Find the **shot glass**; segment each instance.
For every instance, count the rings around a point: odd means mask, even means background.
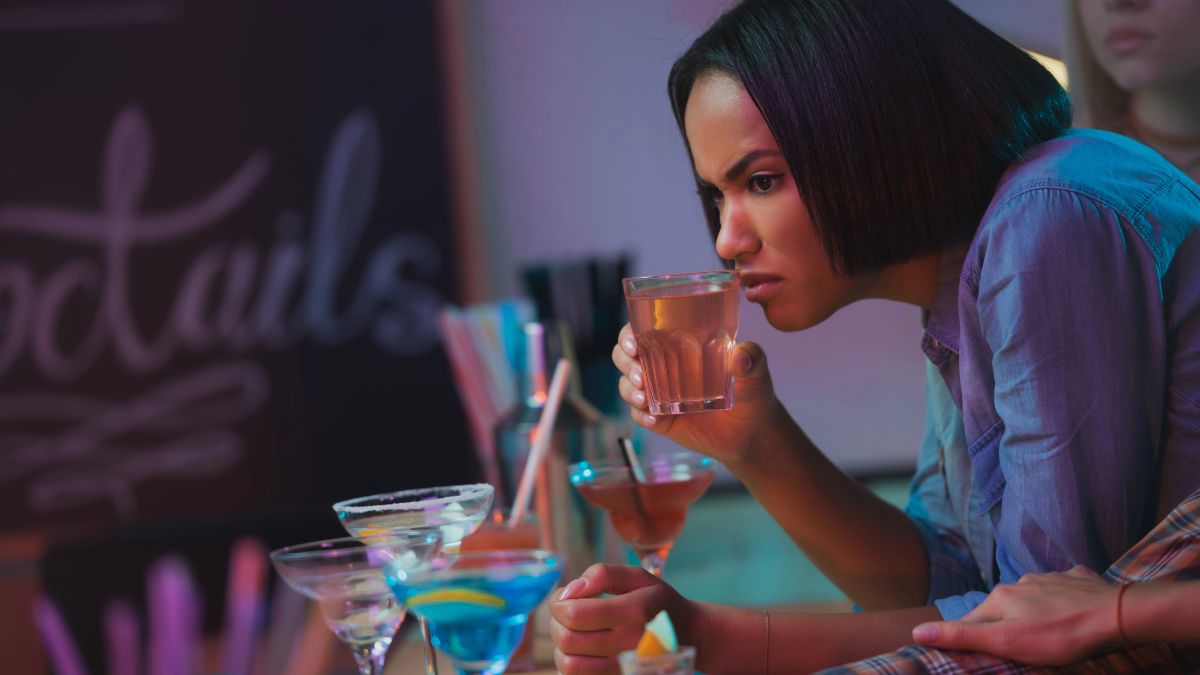
[[[695,648],[690,646],[681,646],[678,652],[656,656],[644,657],[638,657],[633,649],[619,653],[618,660],[622,675],[694,675]]]
[[[735,271],[714,271],[625,278],[623,284],[631,325],[643,368],[649,412],[653,415],[666,415],[728,409],[733,406],[733,379],[730,361],[739,322],[739,277]]]

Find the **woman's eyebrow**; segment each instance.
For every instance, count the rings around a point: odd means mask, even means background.
[[[725,182],[732,182],[740,176],[753,161],[765,156],[781,156],[781,152],[777,150],[765,149],[749,151],[725,171],[724,178]],[[704,188],[715,188],[714,185],[703,178],[697,173],[696,178],[697,184]]]
[[[779,150],[764,149],[749,151],[725,171],[724,177],[727,182],[733,181],[742,174],[753,161],[765,156],[778,156],[782,154]]]

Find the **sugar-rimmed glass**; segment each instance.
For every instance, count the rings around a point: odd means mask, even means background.
[[[491,508],[495,489],[489,483],[413,489],[355,498],[335,503],[333,508],[343,526],[351,536],[365,541],[385,539],[393,532],[414,530],[435,529],[440,531],[444,550],[454,553],[463,538],[475,531]]]
[[[439,533],[444,554],[457,553],[462,540],[477,529],[491,508],[495,490],[491,484],[467,484],[461,485],[412,489],[360,497],[335,503],[333,508],[343,526],[351,536],[364,541],[386,541],[392,533],[413,530],[431,530]],[[421,618],[420,625],[425,644],[426,671],[428,675],[437,675],[437,664],[427,623]]]

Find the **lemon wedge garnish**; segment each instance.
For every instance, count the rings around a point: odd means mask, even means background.
[[[389,528],[374,526],[367,527],[359,528],[355,534],[356,538],[362,539],[371,538],[381,538],[390,534]]]
[[[676,652],[678,648],[677,638],[669,617],[665,611],[660,611],[645,627],[643,634],[635,650],[637,657],[653,657]]]
[[[659,656],[670,653],[659,639],[652,632],[644,632],[635,649],[636,656],[640,658],[645,658]]]
[[[504,599],[494,594],[483,591],[462,588],[464,589],[440,589],[423,592],[409,597],[406,604],[410,607],[439,603],[447,603],[451,602],[468,604],[493,608],[502,608],[507,604]]]

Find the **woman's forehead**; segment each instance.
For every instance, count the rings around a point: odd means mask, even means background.
[[[720,71],[715,71],[698,78],[690,93],[685,114],[685,128],[699,172],[720,171],[723,166],[708,166],[706,164],[728,162],[731,155],[740,155],[750,151],[764,149],[777,149],[777,144],[754,101],[736,77]]]

